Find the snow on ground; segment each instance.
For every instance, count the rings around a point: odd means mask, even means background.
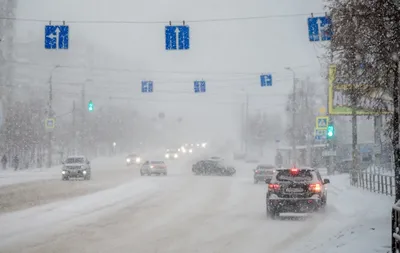
[[[391,198],[350,187],[348,175],[330,176],[331,184],[329,188],[328,207],[326,213],[317,213],[303,219],[283,218],[276,220],[267,220],[265,216],[265,184],[253,185],[252,170],[256,165],[236,161],[237,175],[232,177],[192,176],[191,171],[191,162],[197,157],[189,156],[177,161],[168,161],[169,175],[165,177],[147,177],[133,178],[131,182],[105,191],[0,216],[0,226],[11,228],[0,232],[0,252],[24,252],[28,253],[65,252],[113,252],[124,253],[139,252],[143,253],[158,252],[184,253],[199,252],[241,253],[246,252],[259,253],[326,252],[330,253],[377,252],[386,252],[390,241],[390,209],[392,202]]]

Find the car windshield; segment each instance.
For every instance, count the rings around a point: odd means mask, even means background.
[[[67,164],[80,163],[84,163],[84,160],[86,160],[82,157],[70,157],[66,159],[65,163]]]
[[[127,157],[132,158],[134,158],[138,156],[135,154],[131,154]]]
[[[167,153],[177,153],[177,150],[175,149],[170,149],[172,150],[168,150]]]
[[[151,161],[150,163],[154,165],[161,165],[166,164],[162,161]]]
[[[257,169],[262,170],[272,170],[276,167],[273,166],[263,165],[259,165]]]
[[[282,170],[278,172],[276,177],[278,181],[311,181],[313,178],[312,174],[310,170],[301,170],[296,173],[292,173],[291,170]]]

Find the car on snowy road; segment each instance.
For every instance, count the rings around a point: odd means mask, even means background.
[[[254,184],[256,184],[259,182],[267,182],[271,181],[273,175],[276,171],[276,167],[273,165],[264,164],[260,164],[254,170],[254,174],[253,176],[254,180]]]
[[[126,158],[126,164],[127,166],[134,165],[139,165],[141,162],[141,157],[137,154],[129,154]]]
[[[145,161],[142,166],[140,170],[140,172],[141,176],[148,175],[150,176],[154,174],[159,175],[165,175],[165,177],[168,173],[167,168],[167,166],[164,161]]]
[[[229,166],[225,165],[222,159],[209,159],[207,160],[203,160],[199,161],[192,165],[192,172],[196,175],[210,175],[229,176],[233,176],[236,172],[236,170],[233,166]]]
[[[68,180],[71,178],[82,178],[85,180],[90,180],[91,176],[91,170],[90,161],[84,156],[70,156],[66,158],[67,159],[63,162],[62,171],[62,180]]]
[[[327,203],[327,189],[326,184],[330,183],[329,179],[323,179],[317,169],[309,168],[304,168],[277,169],[268,185],[268,189],[266,197],[266,214],[268,218],[275,219],[281,213],[289,212],[290,213],[308,213],[326,209],[325,208]]]

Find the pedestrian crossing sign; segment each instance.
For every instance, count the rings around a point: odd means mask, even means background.
[[[321,117],[316,117],[316,129],[322,129],[320,130],[326,129],[328,128],[329,118],[328,116],[319,116]]]

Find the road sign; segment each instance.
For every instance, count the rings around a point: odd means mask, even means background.
[[[69,47],[69,26],[63,25],[59,26],[55,25],[46,25],[45,28],[45,40],[44,45],[45,43],[45,49],[68,49]]]
[[[152,93],[153,91],[153,81],[142,81],[142,93]]]
[[[314,132],[315,138],[315,140],[326,140],[327,136],[327,132],[326,131],[328,130],[324,129],[315,129],[315,134]]]
[[[47,118],[45,121],[45,128],[49,130],[51,130],[55,128],[55,119],[53,118]]]
[[[204,81],[194,81],[194,92],[197,93],[205,93],[206,91],[206,82]]]
[[[322,154],[323,157],[336,156],[336,150],[324,150],[323,149]]]
[[[311,42],[320,41],[327,41],[331,40],[332,35],[331,22],[331,18],[326,16],[321,16],[323,17],[312,17],[308,18],[308,23],[309,39]]]
[[[165,34],[166,50],[188,50],[190,47],[189,26],[166,26],[165,29]]]
[[[261,75],[260,78],[261,83],[261,87],[270,86],[272,86],[272,76],[271,74],[267,74],[265,75]]]
[[[316,117],[316,129],[326,129],[328,128],[329,118],[330,117],[324,116],[319,116],[321,117]]]

